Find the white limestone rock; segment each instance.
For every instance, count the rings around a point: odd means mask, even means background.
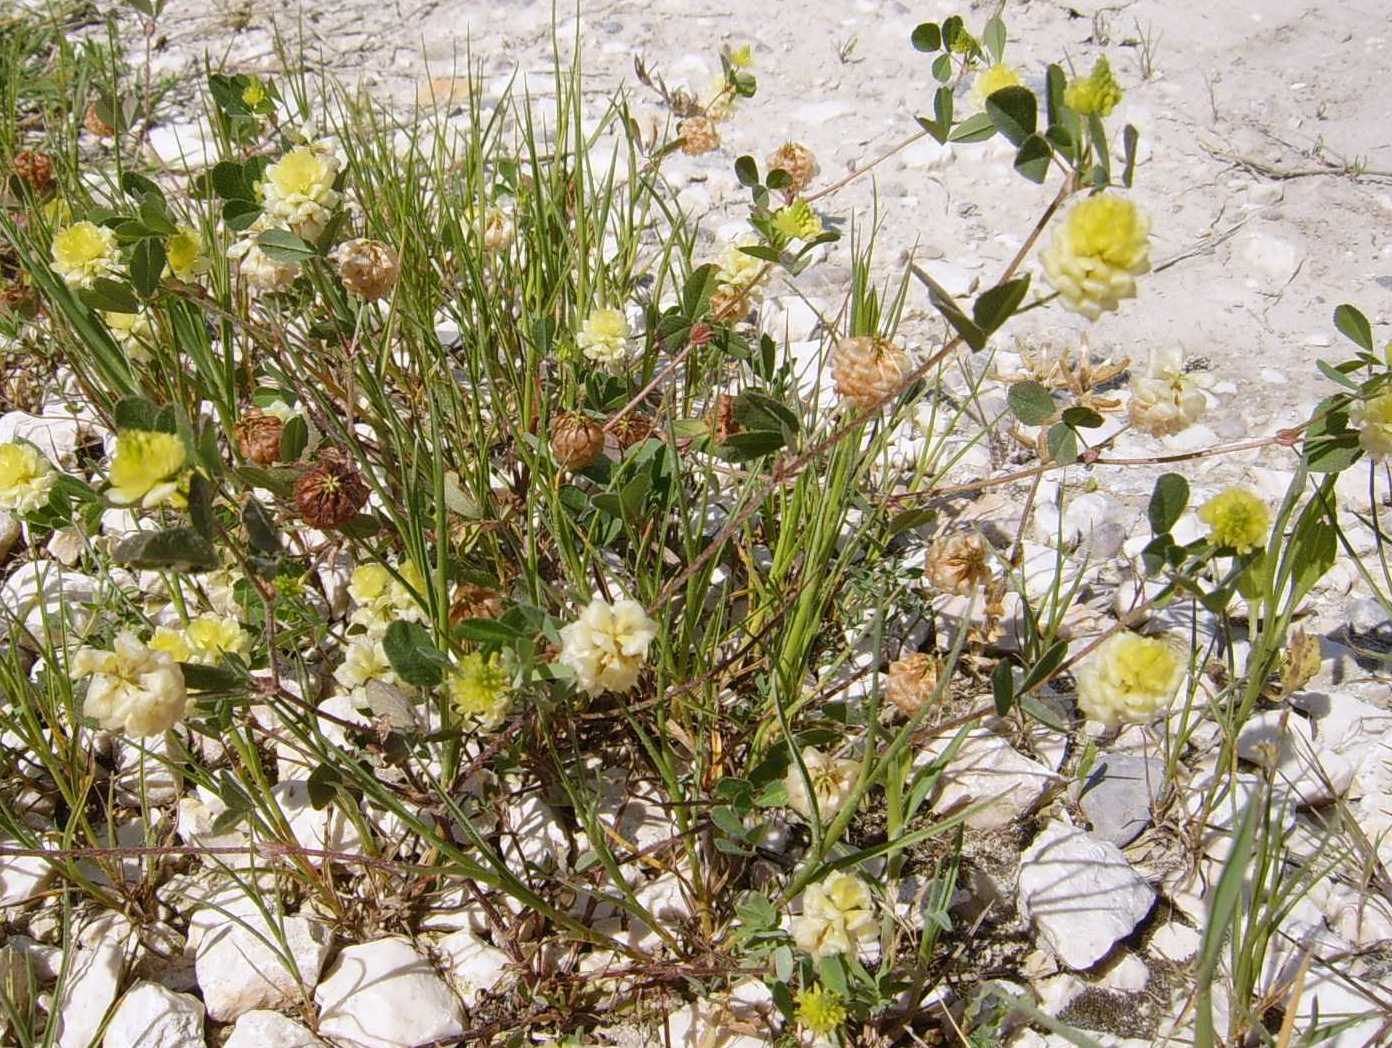
[[[331,946],[331,935],[325,924],[298,916],[288,916],[269,921],[256,902],[245,895],[224,896],[196,912],[190,923],[190,947],[195,950],[197,979],[210,1019],[227,1023],[252,1010],[287,1007],[301,999],[301,988],[311,989],[316,983]],[[295,963],[292,971],[277,947],[283,942]]]
[[[993,829],[1005,826],[1032,809],[1050,787],[1058,781],[1058,776],[1046,766],[1019,753],[1002,737],[987,729],[977,729],[970,732],[944,772],[934,807],[941,810],[964,804],[984,804],[966,818],[966,825],[979,829]],[[929,741],[917,763],[924,763],[946,752],[953,736],[944,736]]]
[[[327,1048],[326,1043],[315,1036],[302,1025],[274,1011],[259,1010],[246,1013],[239,1018],[223,1048]]]
[[[106,1029],[102,1048],[205,1048],[203,1035],[204,1007],[198,999],[190,995],[173,992],[156,983],[140,982],[126,993]]]
[[[320,1009],[319,1033],[344,1048],[411,1048],[460,1036],[464,1030],[462,1009],[458,1000],[428,960],[403,938],[386,938],[344,948],[314,993]]]
[[[1108,953],[1116,942],[1130,933],[1151,908],[1156,893],[1129,864],[1124,854],[1114,845],[1057,820],[1049,823],[1022,855],[1019,879],[1019,897],[1022,914],[1033,921],[1047,944],[1070,969],[1079,970],[1089,968]]]

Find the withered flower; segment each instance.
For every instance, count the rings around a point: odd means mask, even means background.
[[[934,587],[944,592],[964,596],[973,592],[975,588],[988,582],[992,575],[989,546],[981,536],[972,531],[938,536],[927,551],[925,570],[927,578]]]
[[[566,412],[553,418],[550,430],[550,446],[553,458],[561,468],[573,471],[585,470],[596,461],[603,449],[604,441],[603,428],[594,420],[581,412]]]
[[[299,477],[294,487],[294,500],[304,521],[315,528],[336,528],[352,520],[366,503],[370,492],[361,475],[342,452],[330,449],[320,454],[317,463]]]
[[[277,416],[253,409],[243,416],[235,425],[235,432],[241,452],[249,461],[258,466],[270,466],[279,461],[281,452],[281,440],[284,428],[284,421]]]

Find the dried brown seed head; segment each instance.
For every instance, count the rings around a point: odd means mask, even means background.
[[[832,353],[831,368],[836,390],[841,397],[859,410],[869,410],[887,401],[896,394],[909,370],[909,361],[906,353],[889,340],[875,336],[840,339]]]
[[[560,467],[567,470],[578,471],[587,468],[597,460],[604,447],[604,432],[598,422],[579,412],[568,412],[557,416],[552,422],[550,429],[550,446],[553,458]]]
[[[304,521],[316,528],[337,528],[353,519],[368,500],[369,490],[359,473],[341,453],[326,451],[320,455],[318,462],[299,477],[294,487],[294,500]]]
[[[23,150],[15,154],[12,163],[13,173],[37,194],[46,194],[54,187],[55,179],[52,158],[47,154],[31,150]]]
[[[938,683],[941,667],[938,659],[926,653],[913,653],[890,664],[887,676],[886,697],[907,717],[913,717],[933,695]]]
[[[769,171],[782,170],[788,174],[790,181],[783,191],[791,198],[799,194],[808,186],[819,171],[819,167],[813,154],[806,146],[793,142],[787,142],[768,156],[766,160],[766,165]]]
[[[276,416],[253,409],[246,414],[236,423],[235,432],[241,453],[251,462],[259,466],[269,466],[279,461],[281,452],[281,440],[284,428],[284,422]]]
[[[959,595],[969,595],[976,587],[986,584],[992,576],[989,546],[981,536],[971,531],[937,537],[927,552],[925,572],[932,585],[941,591]]]
[[[100,138],[112,138],[115,134],[115,128],[104,120],[98,110],[97,104],[93,102],[88,105],[84,115],[84,127],[90,132]]]
[[[611,427],[611,431],[620,447],[625,450],[645,440],[654,431],[650,420],[642,416],[634,414],[628,414],[617,420]]]
[[[698,156],[717,150],[720,145],[720,139],[716,123],[705,115],[690,117],[680,122],[677,129],[682,143],[681,148],[683,153],[690,156]]]
[[[377,241],[360,238],[345,242],[337,247],[331,256],[337,264],[340,278],[350,292],[367,301],[379,300],[389,296],[399,277],[400,268],[397,256],[387,245]]]
[[[501,617],[505,609],[503,597],[498,591],[473,583],[465,582],[459,584],[454,591],[450,615],[452,624],[469,619],[489,619]]]

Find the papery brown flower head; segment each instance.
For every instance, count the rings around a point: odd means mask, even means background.
[[[678,125],[678,134],[682,142],[681,149],[687,156],[698,156],[711,152],[719,148],[720,139],[716,123],[707,116],[695,116],[682,120]]]
[[[913,717],[933,695],[937,686],[941,667],[938,659],[926,653],[913,653],[891,663],[887,674],[886,697],[907,717]]]
[[[270,466],[280,461],[281,441],[285,423],[277,416],[253,409],[236,422],[235,433],[241,453],[251,462],[259,466]]]
[[[887,402],[898,390],[909,370],[909,360],[904,350],[888,340],[876,335],[841,339],[834,348],[831,357],[832,375],[837,393],[856,408],[863,411]]]
[[[100,138],[112,138],[115,134],[115,128],[104,120],[100,115],[96,102],[91,102],[84,113],[84,127],[90,132]]]
[[[318,461],[297,479],[294,490],[294,500],[304,521],[315,528],[336,528],[352,520],[367,502],[370,492],[360,473],[341,452],[330,449],[320,454]]]
[[[12,163],[13,173],[37,194],[45,194],[53,188],[55,181],[52,157],[44,153],[31,150],[23,150],[15,154]]]
[[[766,164],[769,171],[782,170],[788,174],[791,181],[783,191],[790,197],[798,195],[808,186],[819,171],[819,167],[813,154],[806,146],[790,141],[781,146],[767,157]]]
[[[378,241],[360,238],[344,242],[335,249],[332,256],[337,263],[340,279],[350,292],[367,301],[374,301],[388,297],[396,284],[400,273],[399,259],[389,246]]]
[[[585,470],[597,460],[604,447],[604,433],[602,427],[595,420],[580,412],[567,412],[554,417],[550,429],[550,448],[554,459],[561,468],[573,471]]]
[[[934,540],[927,553],[925,572],[932,585],[941,591],[958,595],[967,595],[990,580],[992,575],[989,546],[981,536],[973,532],[960,532],[941,536]]]

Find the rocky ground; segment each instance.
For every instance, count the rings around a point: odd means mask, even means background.
[[[1200,424],[1165,442],[1127,431],[1108,454],[1141,460],[1269,435],[1303,421],[1329,389],[1314,361],[1346,356],[1329,317],[1336,303],[1356,302],[1378,329],[1392,322],[1392,126],[1383,91],[1392,39],[1383,0],[1050,2],[1006,2],[1010,59],[1039,87],[1043,57],[1066,53],[1081,70],[1106,53],[1127,93],[1119,117],[1141,130],[1135,197],[1153,217],[1153,269],[1136,301],[1085,329],[1094,355],[1143,362],[1153,351],[1178,347],[1205,378],[1209,409]],[[1109,1044],[1187,1043],[1193,967],[1240,797],[1198,824],[1186,804],[1217,771],[1205,756],[1219,729],[1206,723],[1172,785],[1152,731],[1129,729],[1108,743],[1083,781],[1065,782],[1070,741],[1043,728],[1024,738],[997,723],[970,733],[937,806],[998,798],[970,817],[957,922],[979,922],[979,955],[962,958],[956,977],[989,977],[1033,992],[1042,1011]],[[211,899],[201,878],[166,889],[164,919],[134,936],[121,918],[89,921],[77,941],[57,945],[33,905],[53,878],[42,860],[9,858],[0,867],[0,907],[25,927],[23,956],[52,972],[70,967],[60,1048],[87,1046],[113,1002],[105,1048],[449,1045],[487,1028],[487,1006],[516,959],[465,901],[422,915],[416,943],[363,926],[360,943],[335,942],[310,912],[286,918],[283,933],[312,1001],[305,1002],[256,929],[268,920],[238,888]],[[806,143],[820,160],[823,186],[861,169],[915,131],[914,116],[932,105],[928,60],[908,46],[914,24],[959,10],[941,2],[582,2],[580,15],[557,14],[562,48],[577,34],[595,102],[624,89],[641,124],[669,118],[654,91],[634,81],[635,57],[671,86],[706,92],[722,45],[752,44],[759,91],[724,125],[718,152],[669,160],[663,168],[714,244],[748,212],[732,166],[742,153],[761,158],[788,138]],[[1264,763],[1281,783],[1285,828],[1313,849],[1329,825],[1345,818],[1367,838],[1363,875],[1324,878],[1283,918],[1258,983],[1262,993],[1315,956],[1296,1014],[1359,1017],[1332,1041],[1343,1048],[1387,1042],[1392,921],[1385,868],[1392,858],[1392,696],[1381,660],[1392,625],[1346,556],[1314,591],[1304,629],[1321,637],[1323,665],[1286,712],[1260,713],[1242,731],[1237,795],[1253,788]],[[174,80],[149,146],[166,160],[203,154],[194,87],[206,56],[236,72],[280,72],[273,28],[302,39],[325,70],[425,118],[462,125],[462,84],[451,76],[471,59],[482,68],[485,102],[518,72],[546,102],[553,16],[547,2],[307,3],[297,10],[172,0],[152,43],[151,70]],[[951,292],[964,295],[994,283],[1048,200],[1016,175],[1002,144],[942,146],[921,138],[819,205],[841,228],[878,226],[880,273],[896,278],[910,257]],[[1087,582],[1077,632],[1135,600],[1133,561],[1147,537],[1144,507],[1161,464],[1065,474],[1073,496],[1058,513],[1059,483],[1044,483],[1025,545],[1026,571],[1051,577],[1060,549]],[[723,1008],[691,1003],[656,1021],[598,1029],[594,1044],[755,1045],[775,1040],[763,987],[752,983]],[[762,322],[797,343],[813,338],[819,314],[835,314],[850,278],[849,236],[795,283],[771,287]],[[1196,503],[1223,483],[1242,481],[1275,503],[1293,473],[1293,451],[1277,444],[1186,462]],[[1020,319],[1023,347],[1002,347],[993,365],[1004,376],[1025,366],[1018,349],[1082,338],[1084,323],[1046,308]],[[211,797],[163,784],[182,840],[216,845]],[[280,799],[298,838],[351,849],[353,827],[333,827],[288,783]],[[1341,483],[1351,544],[1374,553],[1365,470]],[[0,438],[47,439],[59,460],[81,439],[75,422],[53,428],[12,415],[0,420]],[[904,328],[911,349],[924,350],[941,327],[922,287],[912,284]],[[518,848],[564,850],[539,800],[517,812]],[[970,514],[1012,536],[1020,526],[1021,491],[983,496]],[[56,598],[23,566],[4,579],[4,598],[23,614]],[[957,467],[965,479],[1010,466],[1012,450],[983,444]],[[668,837],[672,824],[655,807],[629,821],[637,843]],[[657,877],[643,889],[653,912],[681,911],[681,892]],[[1022,1029],[1010,1045],[1064,1044],[1057,1036]],[[923,920],[911,891],[899,911],[905,921]],[[292,1018],[315,1015],[318,1040]],[[984,19],[996,5],[977,4],[968,21]]]

